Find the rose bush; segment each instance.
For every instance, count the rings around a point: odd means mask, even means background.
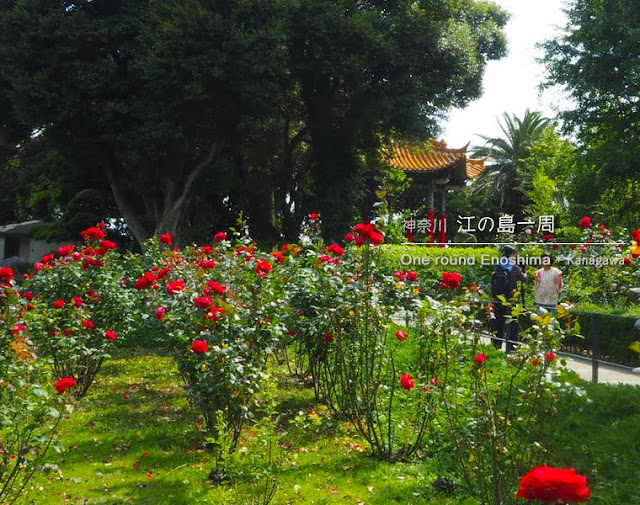
[[[21,290],[15,285],[11,269],[0,269],[0,478],[0,503],[13,503],[22,492],[55,439],[56,430],[61,416],[60,409],[64,407],[68,393],[59,397],[53,391],[54,376],[50,365],[33,344],[34,338],[33,328],[24,320],[23,315],[33,311],[30,293]]]
[[[96,226],[80,232],[85,241],[84,247],[61,246],[56,254],[45,255],[36,266],[36,273],[26,281],[25,286],[33,296],[32,304],[34,309],[25,314],[24,319],[33,328],[34,342],[42,356],[52,357],[55,377],[74,377],[77,383],[74,393],[79,397],[85,395],[116,340],[125,340],[136,324],[135,297],[121,284],[126,269],[114,243],[105,239],[104,227]]]

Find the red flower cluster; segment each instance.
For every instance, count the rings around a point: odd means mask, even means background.
[[[94,327],[94,323],[90,320],[82,320],[81,323],[84,328],[89,329],[93,329]]]
[[[197,355],[200,355],[208,351],[208,346],[206,342],[198,339],[193,342],[191,346],[191,350]]]
[[[417,281],[417,273],[414,271],[410,271],[410,270],[405,273],[405,277],[407,281],[409,281],[413,282]]]
[[[407,374],[402,374],[400,380],[402,388],[406,389],[407,390],[412,390],[415,386],[412,378],[411,375]]]
[[[640,244],[640,233],[639,231],[634,229],[631,232],[632,239],[637,243]]]
[[[218,295],[222,295],[226,290],[227,286],[220,285],[220,284],[215,281],[208,281],[207,284],[207,288],[205,288],[205,292],[212,292]]]
[[[395,335],[398,340],[402,341],[406,341],[408,336],[406,332],[401,330],[398,330]]]
[[[555,354],[551,352],[547,352],[546,354],[545,352],[544,358],[546,362],[551,363],[556,359],[556,355]]]
[[[484,364],[486,359],[486,357],[484,353],[478,353],[474,358],[475,363],[480,364]]]
[[[166,308],[164,306],[160,306],[155,312],[155,318],[160,321],[163,320],[164,316],[166,312]]]
[[[403,272],[399,271],[395,271],[392,276],[400,282],[403,282],[405,278],[405,276]]]
[[[62,299],[58,299],[53,302],[53,307],[57,309],[61,309],[64,307],[65,303],[66,302]]]
[[[547,242],[554,239],[555,237],[556,236],[552,233],[550,233],[543,236],[543,241],[546,242]]]
[[[213,236],[214,241],[217,243],[219,243],[227,239],[227,234],[224,232],[220,231]]]
[[[173,243],[171,234],[167,233],[160,235],[159,240],[160,242],[168,245],[172,245]]]
[[[83,302],[83,300],[81,297],[75,296],[73,297],[72,298],[72,304],[76,307],[78,308],[82,306]]]
[[[446,271],[442,273],[442,277],[439,286],[440,289],[448,288],[457,289],[462,279],[461,275],[455,272],[446,272]]]
[[[136,290],[141,290],[146,288],[153,284],[158,277],[152,272],[147,272],[137,280],[134,286]]]
[[[325,341],[329,343],[333,342],[333,338],[332,334],[328,333],[324,335],[324,337]]]
[[[60,395],[65,391],[70,388],[77,385],[73,377],[65,377],[58,380],[55,384],[55,389],[57,390],[57,394]]]
[[[350,243],[354,241],[355,240],[355,236],[350,232],[349,232],[345,235],[344,240],[344,241]]]
[[[270,272],[272,268],[271,264],[265,261],[261,261],[256,264],[256,272],[259,278],[260,277],[266,277],[268,273],[269,272]]]
[[[591,228],[592,224],[591,222],[591,218],[588,216],[584,216],[579,222],[579,227],[584,229],[587,228]]]
[[[586,477],[578,475],[574,469],[558,469],[546,466],[542,466],[533,469],[521,478],[520,484],[520,488],[516,494],[516,498],[524,498],[530,500],[540,500],[548,502],[575,503],[586,501],[591,495],[587,487],[586,481]]]
[[[95,227],[90,227],[80,232],[81,236],[85,239],[97,240],[101,240],[105,238],[105,233],[102,229]]]
[[[378,245],[382,243],[384,237],[383,234],[375,230],[375,227],[373,223],[360,223],[354,226],[353,230],[357,236],[355,239],[355,244],[359,247],[365,243],[369,243],[373,245]]]
[[[111,330],[107,330],[106,332],[105,330],[104,337],[105,339],[114,341],[117,337],[115,331]]]
[[[274,258],[276,262],[281,263],[285,262],[284,261],[284,256],[282,252],[276,251],[277,252],[272,252],[270,255]]]
[[[320,214],[318,213],[310,213],[308,216],[309,219],[312,220],[318,220],[320,218]]]

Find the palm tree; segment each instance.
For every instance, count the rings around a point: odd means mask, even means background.
[[[485,204],[492,200],[499,204],[501,211],[514,215],[515,219],[519,220],[523,218],[523,209],[526,203],[526,197],[524,182],[527,165],[526,161],[529,156],[529,148],[539,139],[551,120],[541,116],[540,112],[532,112],[527,109],[522,119],[505,112],[499,124],[504,136],[495,138],[479,135],[485,142],[484,146],[472,148],[473,157],[489,157],[489,163],[484,171],[474,182],[471,190],[473,196],[484,193]]]

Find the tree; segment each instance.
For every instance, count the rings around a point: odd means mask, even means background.
[[[539,112],[532,112],[527,109],[521,119],[507,113],[503,113],[503,121],[499,123],[504,136],[491,138],[485,136],[481,136],[485,141],[485,145],[473,149],[473,157],[489,156],[490,161],[485,170],[473,183],[472,190],[474,194],[485,193],[485,200],[493,199],[498,202],[500,208],[503,212],[513,215],[515,220],[520,220],[524,218],[524,208],[528,204],[524,184],[524,176],[527,160],[530,155],[530,149],[543,133],[550,120],[541,116]]]
[[[352,220],[367,189],[364,184],[366,155],[378,148],[380,135],[392,133],[427,138],[437,132],[436,121],[451,107],[464,105],[481,94],[481,79],[486,60],[501,58],[505,53],[505,39],[502,30],[508,19],[507,13],[491,3],[466,0],[445,1],[383,0],[354,1],[350,0],[302,0],[294,18],[292,46],[293,71],[301,86],[301,95],[306,109],[312,160],[312,175],[315,186],[315,207],[322,213],[328,236],[338,238],[342,236],[345,224]]]
[[[0,13],[0,53],[4,74],[10,81],[13,112],[42,138],[24,139],[24,150],[44,144],[60,153],[63,161],[77,168],[87,190],[106,186],[134,235],[140,242],[154,233],[171,232],[178,240],[194,187],[204,172],[216,173],[217,164],[233,140],[242,121],[249,117],[258,120],[271,112],[272,95],[278,91],[277,81],[286,65],[286,47],[282,26],[286,21],[285,2],[266,0],[249,3],[238,0],[182,2],[178,1],[140,2],[132,0],[107,1],[47,2],[21,0],[3,3]]]
[[[633,0],[574,0],[566,10],[568,19],[561,36],[544,44],[545,55],[544,60],[548,71],[547,86],[560,86],[570,95],[569,109],[562,114],[566,131],[575,136],[586,159],[585,188],[583,204],[589,200],[593,207],[600,202],[612,212],[611,218],[622,218],[629,222],[631,216],[639,217],[637,202],[640,198],[639,161],[637,153],[640,146],[640,82],[637,77],[640,72],[640,6]]]
[[[501,57],[506,50],[503,29],[508,15],[492,3],[467,0],[337,0],[200,0],[184,1],[94,0],[43,2],[36,0],[1,0],[0,5],[0,107],[8,106],[13,124],[22,126],[20,140],[9,143],[23,170],[52,175],[55,185],[42,196],[89,191],[109,208],[116,208],[140,243],[150,235],[169,231],[179,243],[203,235],[241,210],[249,218],[256,235],[269,238],[284,232],[294,235],[306,211],[320,211],[335,239],[353,219],[365,192],[366,158],[376,151],[380,135],[394,131],[424,136],[435,131],[436,120],[448,107],[463,105],[480,94],[482,71],[487,60]],[[54,213],[70,214],[64,203]],[[55,161],[43,168],[41,159]]]

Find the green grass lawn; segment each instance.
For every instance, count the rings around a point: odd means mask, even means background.
[[[191,411],[179,376],[171,359],[152,352],[122,350],[105,364],[88,396],[78,403],[76,411],[61,424],[60,437],[64,449],[61,453],[49,452],[46,472],[37,473],[19,504],[249,504],[263,480],[256,477],[255,453],[260,450],[249,426],[241,439],[230,481],[214,485],[207,480],[215,458],[205,449],[198,433],[197,417]],[[277,394],[281,416],[274,453],[280,464],[279,486],[272,504],[322,504],[379,505],[396,503],[422,505],[473,504],[462,496],[448,497],[430,485],[440,476],[453,476],[446,468],[447,454],[422,454],[412,462],[391,464],[373,459],[368,455],[366,446],[349,423],[332,419],[324,408],[315,403],[312,390],[283,373],[275,372],[278,382]],[[640,493],[634,479],[640,462],[637,456],[640,444],[640,388],[585,385],[591,403],[579,400],[563,403],[552,422],[554,429],[549,443],[549,464],[574,468],[587,475],[594,495],[591,503],[612,504],[640,504]]]

